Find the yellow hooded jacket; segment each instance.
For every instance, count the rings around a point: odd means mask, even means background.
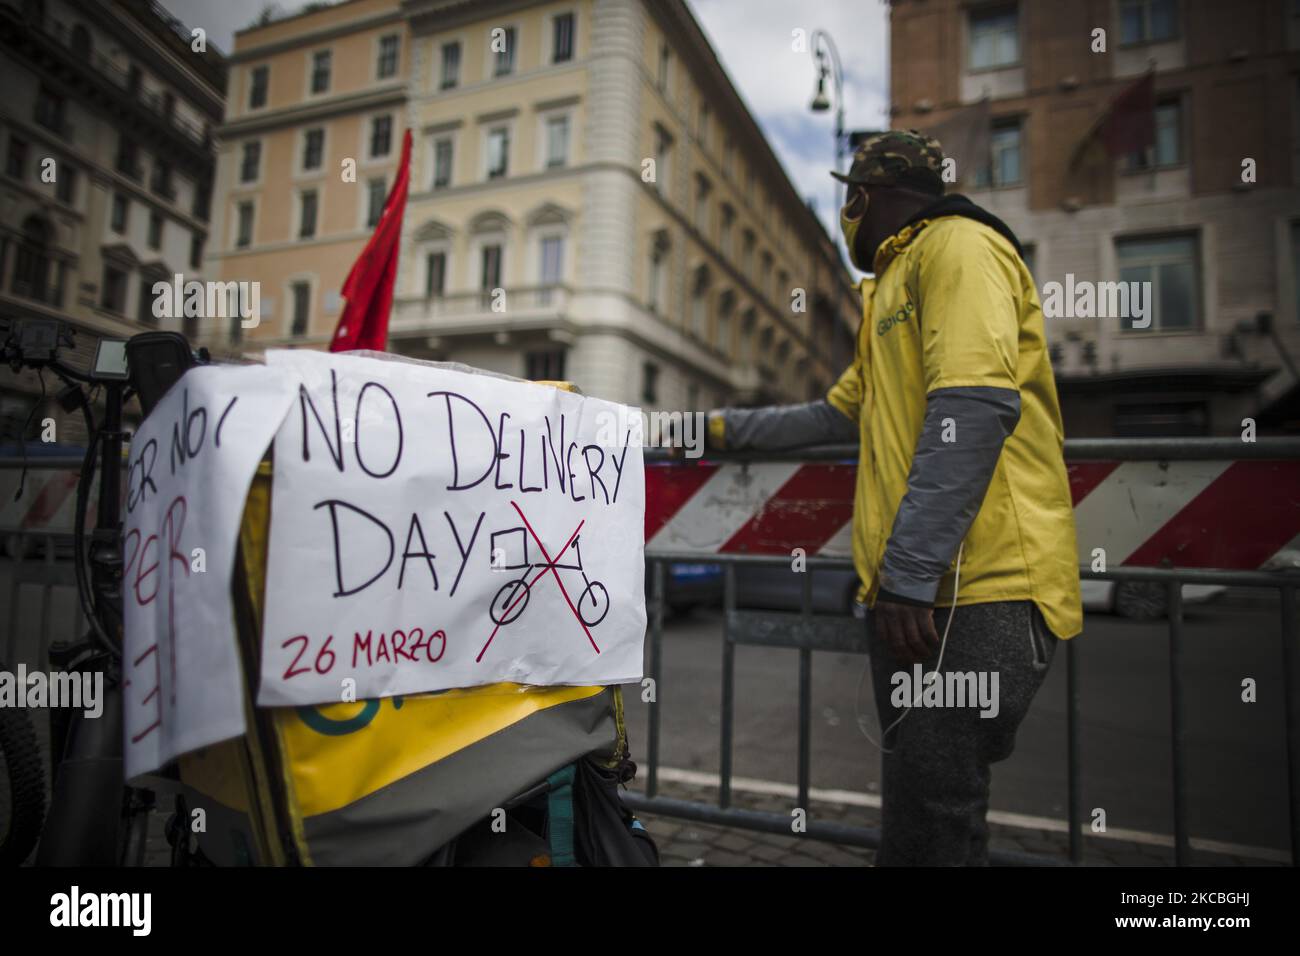
[[[859,425],[860,455],[854,510],[853,551],[864,599],[874,605],[887,542],[905,492],[931,391],[984,386],[1017,391],[1020,397],[1020,418],[1003,446],[985,496],[964,540],[957,605],[1033,599],[1055,635],[1067,639],[1082,631],[1082,615],[1073,506],[1063,455],[1063,429],[1038,296],[1031,274],[1009,239],[987,224],[962,215],[943,215],[911,224],[880,245],[874,264],[876,279],[862,280],[864,314],[854,361],[828,393],[828,402]],[[935,603],[940,608],[952,603],[952,567],[941,581]]]

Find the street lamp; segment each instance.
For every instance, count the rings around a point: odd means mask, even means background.
[[[810,108],[813,112],[826,112],[831,105],[826,86],[828,75],[834,84],[834,97],[836,108],[834,139],[835,170],[840,173],[845,143],[844,128],[843,73],[838,51],[830,37],[824,30],[816,29],[812,36],[812,49],[817,64],[817,86]]]

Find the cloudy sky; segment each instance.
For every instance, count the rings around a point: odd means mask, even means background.
[[[844,70],[846,130],[887,127],[888,37],[888,5],[882,0],[687,0],[739,91],[764,130],[802,196],[813,199],[819,214],[833,236],[836,232],[837,202],[832,180],[834,111],[814,115],[809,109],[817,76],[812,55],[794,51],[794,31],[801,30],[808,39],[817,28],[829,32],[840,53]],[[230,51],[234,32],[254,21],[268,0],[162,0],[164,6],[188,26],[204,26],[211,40],[224,51]],[[294,12],[303,4],[284,0],[276,5],[281,11]]]

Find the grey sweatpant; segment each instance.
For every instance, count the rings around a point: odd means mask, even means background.
[[[959,673],[974,674],[991,693],[993,672],[997,674],[995,707],[983,707],[968,699],[968,706],[952,706],[956,692],[946,694],[943,706],[914,706],[906,718],[882,740],[889,752],[882,755],[883,836],[876,865],[988,865],[987,814],[992,763],[1008,758],[1014,748],[1015,734],[1047,672],[1058,642],[1031,601],[958,606],[942,660],[942,687],[973,686],[956,678]],[[913,666],[897,664],[889,648],[867,627],[874,689],[881,730],[891,726],[907,708],[891,704],[891,697],[911,703],[922,690],[893,680],[898,671],[914,676]],[[945,608],[935,610],[934,623],[941,638],[950,612]],[[933,670],[938,652],[923,664],[925,674]]]

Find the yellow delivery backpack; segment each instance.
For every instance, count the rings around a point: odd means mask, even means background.
[[[444,692],[306,707],[256,707],[271,498],[271,464],[264,460],[250,488],[241,525],[232,590],[244,680],[248,733],[178,758],[186,817],[201,807],[205,826],[195,837],[202,860],[219,865],[417,865],[432,862],[463,831],[536,790],[550,793],[553,825],[572,830],[572,806],[555,800],[571,793],[575,764],[594,762],[609,772],[626,764],[628,750],[619,687],[543,687],[504,683]],[[535,855],[532,863],[572,863],[571,831],[564,847]]]

